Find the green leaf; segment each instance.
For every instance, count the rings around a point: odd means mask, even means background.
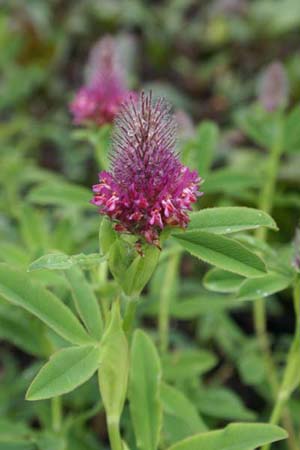
[[[257,385],[263,382],[266,375],[266,371],[264,362],[261,353],[253,346],[245,344],[243,347],[241,355],[239,356],[237,366],[241,377],[243,382],[248,385]]]
[[[75,264],[71,257],[62,253],[51,253],[42,256],[36,260],[31,263],[28,268],[28,271],[41,270],[41,269],[54,270],[63,270],[68,268]]]
[[[171,306],[170,314],[174,317],[185,320],[194,319],[202,315],[219,312],[232,307],[241,305],[239,301],[231,296],[225,295],[219,295],[208,293],[203,293],[203,294],[193,298],[189,298],[180,301]]]
[[[255,413],[245,407],[239,397],[234,392],[222,387],[214,387],[202,389],[197,393],[196,403],[201,413],[208,416],[230,420],[251,420],[255,419]]]
[[[158,445],[160,432],[162,421],[162,408],[160,396],[161,380],[161,370],[159,357],[156,349],[151,339],[142,330],[137,330],[134,334],[131,351],[131,360],[129,390],[129,394],[130,410],[136,438],[137,445],[140,450],[156,450]]]
[[[30,438],[33,434],[32,430],[26,423],[22,421],[23,422],[17,421],[15,417],[10,419],[6,417],[0,417],[0,440],[3,441],[8,440],[24,439],[25,437]]]
[[[67,441],[66,443],[67,438],[64,436],[59,436],[58,434],[54,432],[44,431],[38,437],[36,441],[36,442],[38,446],[39,450],[66,450],[67,448]]]
[[[124,280],[124,275],[133,260],[136,253],[130,244],[119,237],[112,243],[109,252],[108,262],[109,268],[113,276],[121,287]]]
[[[99,383],[101,395],[107,416],[107,421],[115,424],[119,421],[124,405],[127,389],[129,366],[129,353],[127,339],[123,330],[119,307],[119,303],[114,303],[111,313],[110,321],[101,341],[101,350],[99,374]]]
[[[27,250],[23,248],[20,248],[20,245],[15,243],[2,241],[1,243],[0,241],[0,257],[3,262],[19,267],[26,267],[28,264],[30,260],[30,255],[29,255]]]
[[[46,336],[45,327],[41,322],[36,319],[34,319],[27,313],[12,305],[6,304],[0,304],[0,339],[5,339],[12,343],[26,352],[33,355],[45,357],[49,355],[50,351],[50,343]]]
[[[41,252],[47,248],[48,232],[44,219],[40,212],[39,212],[28,205],[25,205],[20,211],[19,217],[20,225],[20,231],[24,242],[26,246],[30,252]]]
[[[206,426],[200,417],[193,403],[179,390],[166,384],[162,384],[161,392],[164,414],[163,433],[165,438],[169,444],[185,438],[194,434],[207,430]]]
[[[271,114],[263,109],[260,105],[253,105],[253,107],[249,108],[239,111],[236,116],[236,120],[238,124],[245,133],[255,142],[263,147],[268,149],[271,148],[277,136],[278,118],[277,114]]]
[[[80,208],[89,209],[91,208],[90,201],[92,197],[92,193],[86,187],[64,182],[58,182],[52,183],[46,183],[33,188],[27,197],[30,202],[42,205],[50,205],[68,208]]]
[[[217,292],[226,293],[231,293],[237,291],[244,280],[244,278],[239,275],[220,269],[215,268],[208,271],[205,275],[203,279],[203,284],[206,289]]]
[[[101,339],[103,331],[103,323],[99,306],[98,301],[93,291],[91,286],[87,281],[83,273],[79,267],[74,266],[66,270],[65,274],[70,284],[72,294],[76,308],[83,322],[90,333],[95,339]]]
[[[284,150],[288,152],[300,152],[300,132],[299,128],[300,118],[300,106],[298,105],[290,112],[286,120],[284,130]]]
[[[214,170],[205,180],[205,182],[201,188],[204,192],[208,194],[217,193],[229,193],[229,194],[243,191],[261,186],[262,182],[262,178],[260,174],[252,173],[235,169],[229,168]]]
[[[214,265],[219,268],[247,277],[255,277],[263,275],[266,271],[266,268],[264,263],[258,256],[236,241],[225,237],[206,232],[195,230],[175,234],[173,235],[179,244],[186,250],[195,256],[210,264]]]
[[[135,258],[127,270],[126,270],[122,284],[123,289],[125,293],[130,296],[138,296],[145,286],[149,280],[151,276],[157,265],[159,258],[160,254],[160,250],[152,245],[144,245],[143,248],[143,255],[139,255],[135,257]]]
[[[262,445],[278,441],[287,438],[287,433],[283,429],[275,425],[263,424],[248,424],[236,423],[229,425],[223,429],[199,434],[190,438],[188,438],[168,448],[168,450],[250,450],[254,450]]]
[[[0,450],[37,450],[37,448],[35,444],[30,442],[26,440],[22,440],[8,441],[4,440],[2,441],[0,437]]]
[[[141,247],[142,255],[138,254],[132,243],[126,242],[122,238],[117,238],[111,246],[109,253],[109,267],[114,277],[122,288],[125,294],[129,296],[138,296],[147,283],[157,265],[160,254],[160,250],[154,246],[146,244]]]
[[[112,221],[107,218],[108,217],[103,217],[99,229],[99,244],[100,250],[105,256],[110,250],[112,245],[115,241],[117,237],[117,234],[113,227]]]
[[[214,158],[214,154],[216,149],[219,136],[218,126],[214,122],[208,121],[203,121],[197,129],[196,132],[196,143],[197,159],[198,163],[197,165],[197,169],[201,175],[208,171],[212,163]]]
[[[57,333],[70,342],[75,344],[82,345],[90,343],[92,340],[77,319],[67,307],[52,293],[37,283],[32,282],[27,275],[17,270],[12,269],[5,264],[0,264],[0,295],[12,304],[17,305],[23,308],[36,316]]]
[[[213,122],[209,121],[203,121],[196,130],[195,134],[195,138],[187,142],[183,151],[183,157],[187,158],[188,165],[195,169],[202,175],[206,173],[209,169],[212,163],[218,140],[219,134],[217,125]]]
[[[220,207],[216,208],[212,208],[204,209],[200,211],[191,213],[190,218],[191,219],[187,230],[193,230],[197,229],[202,231],[206,231],[219,234],[226,234],[255,229],[259,227],[267,227],[271,229],[277,230],[276,224],[270,216],[264,212],[256,209],[244,207]]]
[[[93,345],[88,346],[74,347],[66,348],[56,352],[42,368],[31,384],[26,395],[26,400],[38,400],[50,398],[70,392],[91,378],[99,366],[100,358],[100,348]]]
[[[163,357],[163,372],[165,380],[174,381],[182,380],[199,376],[213,368],[216,364],[217,360],[214,354],[205,350],[197,350],[189,349],[187,350],[178,350],[168,354]]]
[[[277,292],[279,292],[287,288],[291,283],[292,279],[286,276],[276,273],[270,273],[266,275],[261,277],[249,279],[244,281],[241,285],[239,290],[236,295],[239,300],[253,300],[258,299],[269,296]]]
[[[87,255],[83,254],[72,255],[70,256],[60,252],[56,253],[52,253],[44,255],[36,260],[30,264],[28,270],[31,271],[43,269],[54,270],[65,270],[77,265],[84,269],[88,269],[94,266],[98,266],[105,258],[97,253]]]

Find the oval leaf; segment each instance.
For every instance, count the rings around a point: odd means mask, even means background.
[[[72,255],[70,256],[60,252],[57,253],[52,253],[44,255],[33,262],[29,265],[28,271],[41,270],[39,269],[56,270],[65,270],[77,265],[84,269],[88,269],[94,266],[96,266],[106,258],[97,253],[88,255],[82,254]]]
[[[23,310],[12,305],[6,303],[4,304],[0,304],[0,339],[5,339],[12,343],[26,352],[41,357],[49,356],[51,347],[51,345],[47,338],[46,334],[47,328],[37,319],[35,319]]]
[[[89,343],[93,340],[87,333],[78,320],[68,308],[52,293],[39,284],[33,282],[28,278],[28,274],[25,274],[17,270],[12,269],[5,264],[0,264],[0,294],[8,301],[23,308],[36,316],[47,325],[64,338],[72,343],[80,345]]]
[[[189,349],[185,350],[179,350],[166,354],[163,358],[163,370],[164,376],[167,380],[174,381],[182,380],[199,376],[213,368],[217,364],[217,359],[214,354],[206,350],[198,350]]]
[[[281,291],[287,288],[291,283],[291,278],[275,273],[270,273],[262,277],[254,278],[246,280],[243,282],[237,294],[237,298],[240,300],[253,300],[268,296]]]
[[[211,233],[195,230],[193,231],[188,231],[174,235],[175,238],[182,247],[193,255],[201,259],[206,262],[228,271],[239,274],[246,277],[255,277],[263,275],[267,270],[264,263],[258,256],[236,241],[232,239]]]
[[[246,230],[255,229],[259,227],[267,227],[276,230],[277,228],[275,221],[265,212],[253,208],[241,207],[219,207],[217,208],[209,208],[199,211],[191,213],[188,230],[198,229],[202,231],[206,231],[219,234],[226,234],[238,232]]]
[[[96,339],[100,339],[103,331],[103,323],[98,301],[90,284],[88,283],[84,274],[79,267],[74,266],[65,272],[67,278],[70,284],[72,294],[76,308],[82,320],[92,336]]]
[[[206,273],[203,279],[203,284],[205,287],[207,289],[215,292],[228,293],[236,292],[244,280],[244,278],[239,275],[220,269],[212,269]]]
[[[165,438],[169,444],[173,443],[184,438],[200,432],[206,431],[207,427],[201,419],[195,406],[182,392],[175,388],[163,383],[161,391],[164,413],[164,423],[163,425]]]
[[[50,398],[70,392],[88,380],[95,372],[99,366],[100,355],[100,351],[99,347],[90,345],[91,346],[74,347],[66,348],[55,353],[50,359],[48,363],[44,365],[33,381],[28,390],[26,396],[26,400],[38,400]]]
[[[287,433],[283,429],[275,425],[263,424],[249,424],[237,423],[235,424],[231,424],[221,430],[213,431],[199,434],[193,437],[184,440],[170,447],[168,450],[239,450],[253,450],[262,445],[278,441],[287,438]]]
[[[160,398],[161,378],[161,372],[160,361],[155,346],[149,337],[141,330],[137,330],[134,335],[132,344],[131,355],[130,381],[129,384],[129,398],[131,415],[133,423],[137,444],[140,450],[156,450],[158,445],[162,419],[162,407]]]
[[[201,390],[197,392],[194,400],[202,414],[212,417],[220,418],[228,420],[255,420],[255,413],[250,410],[243,404],[241,400],[235,392],[223,387],[212,387]]]
[[[90,190],[82,186],[65,182],[57,181],[54,183],[47,183],[34,187],[30,192],[27,198],[30,202],[42,205],[50,205],[69,208],[91,208],[90,200],[92,196]]]
[[[250,188],[254,188],[260,186],[262,183],[262,177],[257,173],[242,171],[237,171],[236,169],[228,168],[222,168],[212,172],[209,176],[205,181],[203,185],[203,191],[210,194],[213,193],[225,192],[230,194],[239,192],[239,193],[249,189]]]
[[[189,298],[180,301],[171,306],[170,314],[174,317],[180,319],[194,319],[202,315],[219,312],[225,309],[232,308],[240,305],[239,301],[231,296],[224,295],[220,295],[210,293],[206,293],[195,297]]]
[[[107,416],[108,423],[113,422],[118,422],[123,409],[126,396],[127,388],[129,365],[129,355],[127,339],[122,326],[119,304],[115,303],[112,308],[111,317],[108,327],[103,336],[101,343],[101,351],[99,375],[99,384],[102,398]]]

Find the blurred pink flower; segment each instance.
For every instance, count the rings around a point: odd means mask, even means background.
[[[118,56],[117,45],[114,39],[109,36],[105,36],[92,50],[89,59],[88,66],[89,76],[86,85],[80,88],[75,97],[70,105],[70,110],[76,124],[80,124],[93,123],[99,125],[112,122],[119,110],[122,103],[130,96],[134,98],[137,94],[128,90]]]
[[[285,106],[288,100],[289,91],[289,87],[287,75],[283,65],[279,62],[274,62],[267,67],[262,76],[259,86],[259,100],[265,110],[271,112]]]
[[[147,95],[143,93],[138,101],[129,100],[124,103],[117,117],[115,134],[113,140],[112,167],[111,172],[100,172],[99,177],[99,184],[93,186],[94,196],[92,203],[99,207],[99,213],[109,216],[115,223],[115,229],[120,232],[125,232],[141,236],[149,243],[159,246],[159,235],[164,226],[171,226],[185,228],[189,221],[188,211],[201,193],[197,190],[201,180],[197,173],[182,165],[175,150],[176,124],[168,106],[164,99],[159,99],[153,103],[151,93]]]

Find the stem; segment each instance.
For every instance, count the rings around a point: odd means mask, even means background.
[[[178,270],[179,260],[179,253],[170,257],[166,265],[165,271],[166,273],[164,278],[163,285],[161,291],[159,306],[159,315],[158,319],[160,350],[162,354],[166,352],[168,348],[169,342],[169,313],[170,305],[172,298],[172,287],[176,281],[177,274]]]
[[[294,287],[294,295],[293,295],[296,320],[295,332],[292,344],[290,348],[284,373],[283,378],[271,416],[269,422],[275,425],[279,423],[284,412],[284,408],[290,397],[293,391],[298,386],[297,374],[299,370],[300,333],[300,281],[297,280]],[[271,445],[267,445],[262,448],[262,450],[268,450]],[[294,449],[299,449],[296,442],[293,441]]]
[[[279,386],[277,375],[270,348],[266,325],[266,311],[264,299],[259,299],[254,302],[254,322],[256,334],[262,354],[265,360],[265,365],[273,397],[279,398],[278,390]],[[273,203],[273,198],[275,191],[277,175],[279,170],[280,158],[283,150],[282,145],[282,128],[281,119],[279,115],[277,130],[277,137],[271,150],[268,167],[266,175],[266,181],[261,192],[258,204],[259,209],[271,214]],[[288,441],[289,447],[293,450],[299,450],[296,439],[291,418],[288,409],[284,408],[285,401],[278,400],[273,412],[273,420],[277,419],[277,415],[283,413],[283,420],[284,424],[289,431],[289,436]],[[266,242],[268,232],[267,228],[259,228],[256,233],[256,237]],[[269,446],[265,446],[262,450],[268,450]]]
[[[51,399],[52,422],[52,427],[54,432],[59,432],[61,428],[62,420],[62,408],[61,397],[55,397]]]
[[[279,168],[280,159],[282,152],[282,125],[279,118],[277,129],[278,134],[274,141],[274,143],[270,153],[265,183],[261,192],[258,204],[258,208],[268,213],[272,212],[273,198],[275,191],[276,181]],[[272,392],[275,396],[278,388],[278,383],[275,365],[274,365],[270,349],[266,326],[266,314],[265,303],[263,299],[259,299],[254,302],[254,322],[256,334],[262,354],[265,359],[265,363]],[[267,228],[259,228],[255,236],[265,242],[267,238]]]
[[[111,446],[111,450],[123,450],[123,446],[119,428],[119,420],[115,420],[115,418],[113,417],[108,417],[107,420],[108,431],[110,444]]]

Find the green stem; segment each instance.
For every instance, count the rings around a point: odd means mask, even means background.
[[[160,294],[159,305],[159,313],[158,322],[159,334],[160,350],[162,354],[166,352],[168,348],[169,344],[169,313],[170,305],[172,298],[172,287],[176,281],[178,269],[180,258],[179,254],[171,256],[166,264],[165,272],[165,276],[163,282]]]
[[[279,116],[278,125],[276,128],[278,134],[274,140],[274,144],[270,152],[269,161],[265,178],[265,183],[261,192],[258,204],[258,208],[270,214],[272,209],[276,183],[282,151],[282,128],[281,119]],[[266,314],[265,303],[263,299],[259,299],[254,302],[254,320],[255,330],[262,354],[265,359],[265,364],[272,392],[275,396],[278,388],[278,383],[275,365],[274,365],[270,349],[266,326]],[[265,242],[267,238],[267,228],[262,227],[257,230],[256,237]]]
[[[62,420],[62,406],[61,397],[55,397],[51,399],[52,422],[52,427],[54,432],[59,432],[61,428]]]
[[[295,332],[292,344],[290,348],[284,373],[282,382],[277,395],[277,399],[272,412],[269,422],[275,425],[279,423],[282,417],[286,405],[294,389],[297,387],[298,383],[299,360],[300,342],[300,280],[297,280],[294,287],[294,295],[293,295],[296,320]],[[267,445],[262,448],[262,450],[268,450],[271,445]],[[300,449],[295,442],[293,444],[295,449]]]
[[[266,325],[266,311],[264,299],[259,299],[254,302],[254,322],[256,334],[262,354],[265,360],[265,365],[273,397],[278,396],[279,384],[276,371],[276,367],[273,360],[270,348]],[[283,150],[282,145],[282,129],[281,116],[278,117],[277,135],[270,153],[269,162],[266,175],[266,180],[260,195],[258,206],[260,209],[270,214],[273,206],[273,198],[275,193],[276,181],[279,169],[281,155]],[[299,450],[296,440],[292,421],[288,409],[284,408],[284,402],[279,401],[273,412],[275,419],[282,411],[284,424],[289,429],[289,447],[293,450]],[[267,240],[268,228],[259,228],[255,236],[263,241]],[[262,450],[266,450],[267,447]]]
[[[111,446],[111,450],[123,450],[123,446],[119,428],[119,420],[116,420],[112,417],[108,417],[107,420],[108,431],[110,444]]]

